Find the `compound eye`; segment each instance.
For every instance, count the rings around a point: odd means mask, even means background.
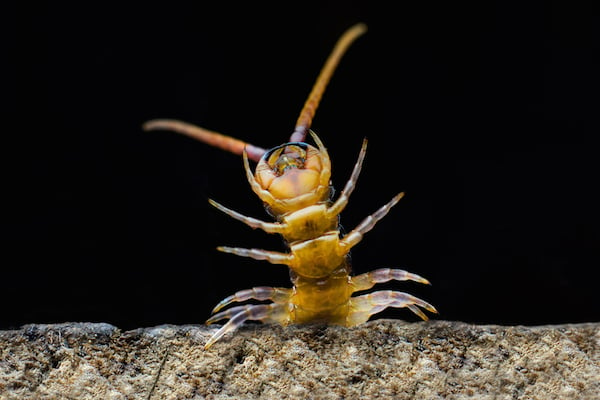
[[[319,156],[319,151],[315,148],[305,143],[294,143],[285,144],[277,147],[267,152],[263,157],[257,166],[255,176],[262,188],[268,191],[277,199],[290,199],[314,191],[319,185],[320,180],[321,164]]]

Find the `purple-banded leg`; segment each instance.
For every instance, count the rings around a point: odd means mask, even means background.
[[[218,330],[207,342],[204,347],[205,350],[211,347],[217,341],[226,334],[235,330],[247,320],[255,320],[267,323],[278,323],[285,326],[289,321],[289,310],[287,304],[268,304],[266,305],[250,305],[235,307],[213,316],[209,321],[213,322],[222,319],[229,318],[229,321]]]
[[[271,300],[275,303],[279,304],[287,302],[290,298],[291,290],[286,288],[264,287],[256,287],[240,291],[239,291],[229,296],[218,303],[212,311],[213,314],[230,304],[236,302],[241,302],[252,299],[262,301],[267,300]]]
[[[430,285],[428,280],[418,275],[400,269],[380,268],[366,273],[355,276],[351,278],[351,284],[354,288],[354,291],[366,290],[372,288],[375,284],[388,282],[393,280],[400,281],[406,281],[408,280]]]
[[[347,318],[346,326],[354,326],[366,322],[371,316],[384,310],[389,307],[402,308],[407,308],[424,320],[428,320],[428,318],[418,307],[423,308],[433,313],[437,313],[435,307],[425,301],[406,293],[396,291],[384,290],[350,298],[350,311]]]

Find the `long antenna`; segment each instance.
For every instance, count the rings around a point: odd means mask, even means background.
[[[241,140],[182,121],[170,119],[158,119],[148,121],[143,124],[142,128],[147,131],[154,130],[168,130],[176,132],[229,152],[239,155],[246,149],[249,159],[258,162],[266,151],[265,149],[245,142]]]
[[[332,52],[326,61],[302,109],[294,130],[290,138],[290,142],[303,142],[305,139],[323,94],[334,72],[342,57],[350,46],[356,39],[367,31],[367,26],[362,23],[358,23],[347,30],[338,40]]]
[[[326,87],[342,57],[353,42],[368,29],[364,23],[358,23],[347,30],[338,40],[332,52],[327,59],[301,111],[290,139],[291,142],[303,142],[306,137],[314,116]],[[177,132],[210,145],[241,156],[245,149],[249,159],[258,162],[267,150],[235,138],[182,121],[171,119],[156,119],[145,122],[142,127],[145,131],[156,130],[168,130]]]

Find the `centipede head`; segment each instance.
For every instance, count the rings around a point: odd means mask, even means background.
[[[248,179],[254,191],[266,205],[270,212],[276,216],[286,214],[317,203],[330,200],[330,188],[331,162],[326,149],[316,134],[312,131],[310,132],[318,147],[302,142],[291,142],[283,144],[267,151],[259,161],[254,176],[249,168],[247,157],[244,157],[246,170]]]

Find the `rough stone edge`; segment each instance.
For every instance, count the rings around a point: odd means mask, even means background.
[[[19,340],[22,345],[33,344],[43,344],[45,351],[39,356],[52,365],[58,359],[64,360],[74,348],[90,345],[101,346],[116,343],[120,346],[130,344],[144,352],[145,361],[149,366],[143,386],[153,391],[157,386],[159,377],[170,350],[171,343],[176,342],[200,348],[217,327],[211,327],[203,325],[162,325],[125,331],[106,323],[63,323],[59,324],[29,324],[15,330],[0,331],[0,345]],[[596,370],[600,365],[600,323],[588,323],[530,326],[475,325],[461,322],[441,321],[431,321],[427,323],[408,323],[396,320],[376,320],[355,328],[315,326],[295,326],[284,328],[278,326],[260,325],[245,325],[235,335],[218,342],[218,354],[238,353],[243,343],[272,338],[281,341],[303,340],[308,341],[314,340],[315,332],[327,339],[328,335],[334,338],[345,337],[356,338],[357,333],[364,332],[373,333],[372,338],[387,340],[384,333],[405,334],[408,341],[417,341],[419,337],[429,337],[444,336],[450,341],[460,342],[466,338],[488,333],[548,334],[558,336],[567,333],[587,336],[591,345],[587,350],[590,362]],[[118,399],[129,399],[146,398],[130,395],[136,390],[128,387],[116,389],[110,377],[104,377],[107,382],[78,382],[88,391],[71,393],[78,398],[98,398],[102,396]],[[33,383],[34,387],[33,393],[43,392],[47,385],[44,380],[51,369],[48,365],[38,367],[45,378]],[[3,394],[2,382],[0,382],[0,399],[54,398],[52,397],[32,397],[8,391]],[[78,379],[85,378],[88,371],[76,371]],[[226,393],[221,397],[210,398],[229,398]],[[161,394],[165,393],[163,384]],[[383,336],[378,333],[384,332]]]

